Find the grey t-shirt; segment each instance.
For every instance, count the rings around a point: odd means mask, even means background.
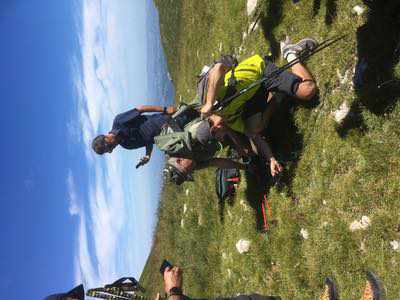
[[[194,161],[196,161],[197,165],[196,169],[204,168],[208,166],[208,162],[215,156],[216,152],[220,149],[219,142],[212,136],[211,131],[211,127],[208,120],[204,120],[197,124],[196,125],[195,134],[195,138],[200,145],[200,147],[196,150],[200,150],[195,153]]]

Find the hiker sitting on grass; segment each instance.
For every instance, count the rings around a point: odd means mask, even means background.
[[[246,165],[228,158],[216,158],[216,153],[223,148],[222,143],[228,144],[237,150],[241,156],[248,156],[248,151],[237,139],[234,133],[230,129],[219,125],[213,126],[214,123],[221,124],[219,116],[213,115],[204,120],[196,119],[185,126],[185,130],[176,134],[168,135],[161,135],[155,138],[158,147],[168,155],[167,166],[164,172],[169,178],[173,182],[178,185],[182,184],[186,180],[193,180],[191,174],[195,170],[213,166],[225,169],[235,168],[243,170],[247,169]],[[179,148],[175,145],[186,145]],[[185,136],[179,138],[178,135]]]
[[[236,65],[235,60],[222,58],[218,61],[202,76],[206,75],[204,91],[200,96],[204,104],[201,110],[202,114],[208,115],[212,112],[214,103],[232,95],[237,91],[241,90],[247,87],[252,83],[264,77],[267,77],[279,67],[258,55],[254,55]],[[260,88],[264,88],[266,93],[278,91],[301,100],[309,100],[313,98],[316,92],[316,84],[311,74],[305,66],[300,62],[292,66],[291,72],[287,71],[283,71],[268,87],[261,86]],[[257,92],[257,86],[242,95],[236,98],[216,113],[221,115],[230,127],[243,133],[244,127],[241,121],[239,112],[243,109],[243,105]],[[288,39],[281,43],[282,53],[283,57],[289,62],[294,61],[297,57],[299,53],[306,49],[313,50],[319,45],[314,39],[306,38],[295,44],[289,44]]]
[[[221,121],[233,130],[245,134],[266,153],[267,147],[259,135],[266,127],[272,112],[272,107],[270,103],[273,99],[271,92],[277,92],[306,101],[312,99],[316,92],[316,85],[311,74],[304,65],[300,63],[292,65],[292,72],[284,71],[266,85],[256,86],[224,106],[220,110],[213,112],[213,106],[216,101],[220,101],[233,95],[238,91],[263,78],[267,77],[278,69],[274,64],[258,55],[254,55],[238,64],[232,56],[223,56],[209,69],[202,72],[199,82],[199,99],[204,104],[200,110],[203,115],[214,113],[222,117]],[[313,50],[319,45],[314,39],[306,38],[295,44],[290,44],[288,40],[281,43],[283,57],[289,62],[295,60],[300,52],[306,49]],[[278,163],[271,161],[271,175],[279,173],[282,168]]]
[[[92,145],[93,150],[98,154],[111,153],[117,145],[121,145],[124,149],[135,149],[145,147],[146,149],[146,154],[141,158],[137,167],[144,165],[150,160],[154,142],[154,137],[159,134],[163,125],[169,120],[170,116],[175,112],[175,108],[172,106],[168,107],[143,105],[120,114],[115,117],[111,131],[107,134],[98,136],[93,140]],[[151,112],[157,112],[149,115],[142,114]]]
[[[185,128],[190,134],[190,150],[182,151],[178,151],[174,148],[174,152],[168,152],[168,147],[162,147],[172,141],[175,147],[177,140],[166,136],[164,137],[167,143],[163,144],[159,137],[156,137],[156,144],[169,155],[167,162],[167,166],[164,171],[169,177],[172,182],[179,185],[187,180],[192,181],[192,175],[193,171],[209,167],[215,167],[223,169],[233,169],[248,170],[248,165],[241,163],[229,158],[219,158],[215,157],[216,153],[222,148],[222,143],[228,144],[236,150],[241,157],[247,157],[255,154],[259,154],[270,161],[270,169],[273,176],[280,172],[282,168],[273,156],[268,144],[262,139],[255,138],[250,147],[232,130],[224,125],[220,116],[212,115],[209,118],[190,124]]]

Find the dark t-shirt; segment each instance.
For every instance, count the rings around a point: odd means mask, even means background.
[[[143,115],[136,109],[132,109],[116,116],[113,123],[112,130],[109,132],[116,135],[119,139],[119,144],[126,149],[134,149],[154,144],[154,137],[160,134],[162,126],[166,123],[169,118],[168,114],[159,113],[148,115]]]

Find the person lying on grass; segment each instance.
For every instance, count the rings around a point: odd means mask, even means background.
[[[146,154],[140,160],[136,168],[149,162],[154,144],[154,137],[159,134],[163,125],[168,121],[170,117],[176,110],[173,106],[167,107],[143,105],[117,115],[114,120],[111,131],[107,134],[103,134],[96,137],[92,143],[92,148],[97,154],[101,155],[105,153],[111,153],[117,145],[119,145],[126,149],[135,149],[145,147],[146,149]],[[150,113],[155,112],[154,114],[147,115],[143,113]]]
[[[188,155],[176,155],[170,156],[167,160],[167,165],[164,171],[171,181],[178,185],[182,184],[185,181],[193,181],[192,173],[196,170],[202,169],[208,167],[216,167],[224,169],[233,169],[248,170],[248,165],[241,163],[230,158],[219,158],[215,157],[217,152],[222,148],[221,143],[228,144],[236,150],[241,157],[248,157],[252,155],[262,155],[269,163],[270,172],[273,177],[282,171],[282,167],[273,156],[269,146],[266,141],[262,139],[260,135],[257,136],[250,141],[250,144],[242,141],[247,137],[240,136],[228,127],[221,121],[221,117],[216,115],[211,115],[208,119],[199,121],[192,133],[196,144],[192,146],[192,152]]]
[[[203,105],[200,112],[204,115],[208,115],[212,113],[214,103],[232,95],[237,91],[247,88],[251,84],[273,73],[278,67],[268,60],[263,58],[258,54],[244,60],[237,65],[234,60],[223,57],[212,66],[206,73],[207,80],[206,86],[200,96]],[[317,89],[316,84],[311,74],[305,66],[300,62],[292,66],[291,71],[284,71],[267,87],[262,86],[253,88],[236,98],[216,113],[222,117],[228,126],[237,131],[244,133],[244,125],[241,117],[241,113],[246,102],[250,100],[254,96],[258,89],[264,89],[265,94],[272,92],[281,92],[287,95],[301,100],[308,101],[314,97]],[[295,44],[290,44],[288,39],[281,43],[282,56],[289,62],[293,61],[297,58],[298,54],[306,49],[313,50],[319,45],[313,38],[305,38]]]

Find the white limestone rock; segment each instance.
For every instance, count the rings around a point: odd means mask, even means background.
[[[358,15],[359,16],[363,15],[365,11],[365,7],[364,7],[360,5],[357,5],[353,7],[352,11],[353,13]]]
[[[247,0],[247,15],[250,16],[254,11],[257,5],[257,0]]]
[[[339,124],[347,117],[350,112],[350,109],[346,101],[344,101],[339,108],[339,109],[333,112],[332,111],[332,115],[337,123]]]
[[[390,244],[393,250],[397,252],[400,250],[400,245],[399,241],[395,240],[394,240],[390,242]]]
[[[300,235],[302,236],[304,240],[307,240],[309,238],[309,234],[307,230],[303,228],[300,230]]]
[[[251,242],[247,240],[243,239],[240,239],[236,244],[236,248],[237,250],[240,254],[245,253],[249,251]]]
[[[353,232],[359,230],[363,230],[367,229],[370,225],[371,221],[370,221],[369,217],[365,216],[361,216],[363,217],[359,220],[355,220],[350,224],[349,228],[351,232]]]

